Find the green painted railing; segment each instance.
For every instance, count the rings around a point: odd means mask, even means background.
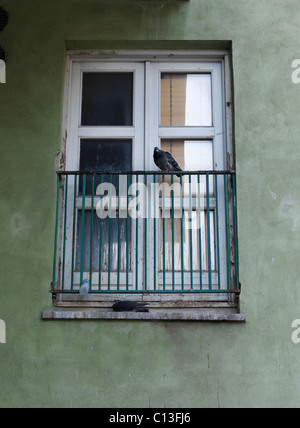
[[[234,171],[193,171],[170,173],[141,171],[119,172],[88,172],[58,171],[57,176],[57,193],[52,289],[52,293],[79,293],[83,282],[88,281],[90,293],[168,293],[172,292],[187,293],[216,293],[239,292],[236,193],[236,176]]]

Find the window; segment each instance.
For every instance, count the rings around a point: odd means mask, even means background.
[[[124,53],[99,59],[91,56],[69,56],[65,158],[63,168],[57,173],[57,209],[52,291],[55,297],[55,306],[76,308],[79,312],[87,308],[102,308],[101,316],[105,318],[120,316],[111,312],[112,301],[118,299],[148,300],[150,313],[132,314],[131,317],[199,319],[206,316],[215,319],[226,318],[238,313],[239,280],[238,275],[236,202],[236,184],[231,137],[231,103],[229,62],[227,52],[217,52],[212,56],[188,51],[169,54],[164,52],[150,53],[146,57],[141,53],[130,54]],[[154,163],[153,152],[156,146],[172,154],[183,170],[179,172],[161,172]],[[82,296],[80,287],[85,280],[89,281],[89,293]]]

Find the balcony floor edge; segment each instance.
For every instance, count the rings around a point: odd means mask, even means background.
[[[216,312],[207,310],[203,311],[196,310],[180,311],[169,310],[144,312],[115,312],[112,310],[94,309],[60,308],[52,307],[52,308],[42,311],[42,320],[119,320],[172,321],[193,321],[216,322],[246,322],[246,314],[234,312],[230,313],[226,312]]]

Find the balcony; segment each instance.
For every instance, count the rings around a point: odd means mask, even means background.
[[[239,294],[236,198],[236,176],[234,171],[189,171],[173,173],[146,171],[112,172],[106,171],[88,172],[58,171],[57,176],[57,194],[53,272],[51,290],[54,295],[72,295],[74,300],[81,293],[83,281],[88,281],[88,295],[135,294],[160,295],[167,294],[187,296],[198,293],[213,294]]]

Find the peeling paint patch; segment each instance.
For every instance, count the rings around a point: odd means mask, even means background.
[[[12,237],[15,238],[23,232],[31,227],[26,220],[22,214],[23,213],[18,212],[16,213],[15,213],[11,216],[10,221]]]
[[[277,194],[271,190],[271,189],[269,185],[267,185],[267,187],[273,199],[276,200],[277,198]]]
[[[79,374],[79,370],[77,368],[76,371],[76,375],[75,373],[76,383],[76,389],[78,389]]]
[[[292,220],[293,224],[293,231],[297,230],[298,227],[300,223],[300,200],[295,197],[294,198],[292,194],[288,194],[282,198],[280,205],[279,211],[282,218]]]

